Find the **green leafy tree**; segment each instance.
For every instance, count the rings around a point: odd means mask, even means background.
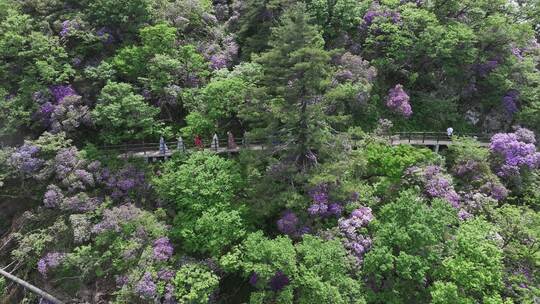
[[[92,117],[95,123],[101,129],[100,136],[105,142],[113,144],[122,142],[126,142],[145,138],[151,135],[157,134],[160,124],[155,118],[160,110],[147,104],[142,96],[134,93],[131,85],[124,83],[109,82],[102,90],[98,99],[98,103],[92,113]]]
[[[217,155],[204,152],[196,152],[184,161],[179,159],[170,161],[164,165],[163,173],[152,181],[160,196],[175,204],[177,212],[172,231],[172,235],[181,242],[182,247],[189,252],[207,254],[217,257],[227,249],[242,239],[246,232],[246,226],[242,214],[242,204],[234,204],[234,200],[242,184],[242,179],[234,162],[224,159]]]
[[[246,233],[244,221],[240,213],[236,210],[226,211],[221,211],[212,207],[209,210],[203,212],[199,218],[195,219],[193,223],[179,223],[181,226],[179,233],[182,240],[184,241],[183,246],[187,251],[194,252],[207,253],[216,258],[232,245],[243,239]]]
[[[537,270],[538,258],[540,251],[540,230],[536,228],[540,226],[540,214],[525,206],[505,205],[493,211],[492,218],[503,240],[502,248],[504,255],[503,259],[505,268],[504,276],[505,288],[505,294],[520,302],[525,303],[534,302],[534,298],[540,296],[540,275]]]
[[[306,2],[308,12],[313,16],[313,19],[316,23],[324,31],[324,35],[325,40],[330,40],[340,34],[346,33],[355,28],[360,24],[361,17],[368,7],[368,1],[344,0],[333,0],[329,1],[325,0],[310,0]]]
[[[180,268],[173,280],[173,283],[175,287],[175,295],[180,302],[181,303],[190,303],[199,304],[208,303],[209,297],[214,290],[219,286],[219,280],[218,276],[205,266],[197,264],[189,264]]]
[[[432,295],[447,295],[451,292],[453,298],[457,300],[456,303],[473,303],[477,302],[490,303],[503,303],[500,295],[503,285],[503,254],[497,239],[498,235],[494,226],[482,219],[473,219],[462,224],[457,231],[454,239],[449,240],[449,254],[442,262],[442,266],[437,273],[437,281],[442,282],[433,286]],[[441,298],[435,298],[437,303],[449,303]]]
[[[135,32],[139,27],[150,19],[152,7],[154,0],[122,0],[118,1],[114,0],[98,0],[96,1],[89,1],[88,12],[89,17],[98,24],[104,26],[110,26],[114,28],[118,28],[123,31],[128,32]]]
[[[222,257],[220,262],[226,271],[239,271],[243,277],[248,278],[258,290],[251,294],[251,303],[267,303],[272,300],[278,303],[365,303],[363,298],[361,284],[351,276],[352,264],[339,240],[326,241],[314,236],[306,235],[300,243],[294,245],[288,237],[278,237],[274,239],[267,239],[260,231],[249,235],[243,243],[228,254]],[[286,277],[288,283],[283,285],[279,291],[269,289],[269,283],[277,274],[282,278]]]
[[[35,22],[30,15],[20,13],[17,9],[17,5],[10,5],[8,9],[2,13],[0,20],[0,80],[1,84],[0,89],[0,136],[7,136],[23,130],[27,131],[32,125],[31,115],[38,107],[32,100],[33,93],[46,91],[46,86],[67,82],[74,75],[74,71],[69,62],[68,55],[57,37],[46,35],[39,31]]]
[[[435,200],[430,207],[413,191],[402,192],[398,199],[382,207],[372,225],[374,240],[373,248],[366,255],[364,260],[363,271],[368,281],[370,288],[368,300],[372,303],[409,303],[413,302],[424,303],[429,302],[429,293],[427,288],[434,280],[434,272],[441,267],[441,260],[445,254],[444,245],[448,236],[452,231],[451,226],[457,223],[457,213],[447,202],[440,200]]]
[[[217,155],[205,152],[196,152],[183,162],[180,160],[175,160],[165,163],[162,174],[153,180],[157,192],[163,197],[175,203],[177,210],[188,213],[193,212],[198,213],[209,209],[212,207],[218,207],[225,206],[232,203],[242,184],[242,180],[237,167],[233,161],[222,158]]]

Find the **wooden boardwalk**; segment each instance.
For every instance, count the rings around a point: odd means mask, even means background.
[[[148,162],[155,162],[169,159],[175,152],[182,151],[207,151],[222,154],[233,154],[237,153],[241,150],[261,151],[270,149],[275,150],[285,149],[286,145],[278,141],[262,140],[247,141],[243,138],[234,138],[235,143],[234,148],[229,148],[227,140],[220,140],[215,138],[208,144],[198,147],[194,145],[186,145],[181,138],[175,142],[164,142],[168,149],[160,149],[160,142],[144,143],[136,143],[104,146],[100,148],[104,150],[111,150],[120,153],[120,157],[133,157],[144,158]],[[441,147],[447,147],[454,144],[453,139],[443,132],[400,132],[391,134],[388,138],[391,145],[408,144],[418,146],[424,146],[432,148],[435,152],[439,152]],[[488,147],[490,136],[483,134],[455,134],[458,136],[466,136],[477,139],[479,146]]]

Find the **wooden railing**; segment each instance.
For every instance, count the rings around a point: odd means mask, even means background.
[[[481,142],[490,142],[491,135],[487,134],[477,133],[453,133],[452,136],[448,136],[448,134],[444,132],[398,132],[391,135],[391,141],[399,141],[400,143],[409,142],[407,143],[419,142],[424,143],[427,145],[435,143],[437,144],[441,143],[446,144],[453,141],[453,137],[470,137],[475,139]]]
[[[209,150],[219,152],[235,151],[243,149],[262,150],[283,145],[283,141],[275,137],[268,138],[251,139],[247,138],[234,138],[236,149],[230,149],[228,138],[215,139],[203,141],[202,147],[196,146],[193,140],[185,141],[165,141],[168,150],[167,155],[175,151],[198,150]],[[389,135],[391,144],[401,144],[405,143],[414,144],[437,145],[447,145],[452,142],[452,138],[446,132],[397,132]],[[143,142],[141,143],[131,143],[100,146],[101,149],[107,151],[114,151],[121,154],[128,153],[141,153],[144,155],[147,153],[154,153],[160,150],[160,142]],[[487,134],[475,133],[455,133],[452,135],[460,137],[465,136],[477,139],[480,143],[485,143],[489,142],[491,136]]]

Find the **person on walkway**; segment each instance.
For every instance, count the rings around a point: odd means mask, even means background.
[[[197,134],[195,137],[194,142],[195,146],[197,149],[201,149],[201,151],[204,147],[200,136]]]
[[[231,150],[237,150],[238,148],[237,144],[236,143],[233,135],[231,131],[229,131],[227,132],[228,138],[228,149]]]
[[[213,136],[211,144],[211,149],[217,151],[219,148],[219,140],[217,135],[216,132]]]
[[[164,154],[168,153],[168,148],[165,141],[163,137],[161,135],[159,145],[159,150],[160,154],[164,155]]]
[[[449,138],[451,138],[453,134],[453,130],[454,131],[452,127],[448,127],[447,130],[447,134]]]

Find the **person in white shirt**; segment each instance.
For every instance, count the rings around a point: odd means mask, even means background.
[[[448,127],[447,129],[447,133],[448,137],[452,137],[453,133],[453,129],[452,127]]]

